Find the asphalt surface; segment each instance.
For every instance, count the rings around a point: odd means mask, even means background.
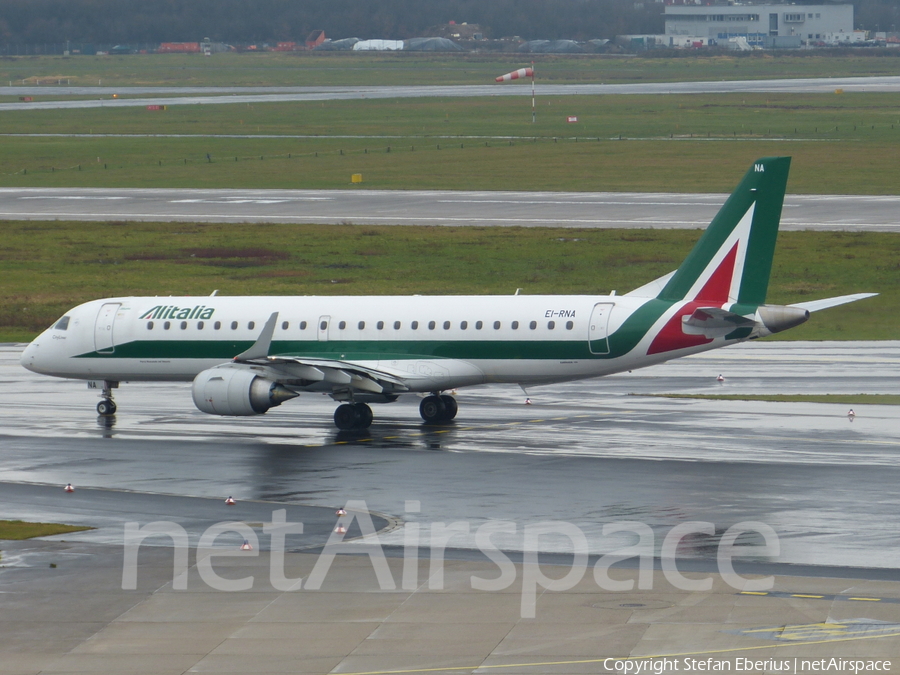
[[[16,96],[91,96],[91,99],[0,103],[0,110],[25,110],[144,106],[149,104],[164,105],[224,104],[365,99],[439,97],[531,96],[530,82],[516,85],[487,84],[483,85],[293,87],[122,87],[12,86],[0,88],[0,94]],[[826,93],[841,89],[847,92],[900,92],[900,77],[894,76],[872,77],[808,78],[797,79],[619,84],[538,84],[540,96],[553,96],[631,94],[750,93]],[[126,98],[137,95],[143,98]]]
[[[768,562],[818,565],[895,568],[900,517],[896,487],[900,478],[900,410],[892,406],[858,406],[852,421],[843,405],[684,400],[639,396],[648,393],[895,393],[900,343],[758,343],[726,349],[619,376],[528,391],[534,405],[524,406],[524,392],[506,387],[460,390],[460,415],[452,426],[428,427],[418,418],[415,398],[375,408],[376,423],[366,433],[337,432],[331,422],[334,404],[325,396],[305,395],[261,417],[230,419],[207,416],[192,407],[188,385],[124,385],[117,393],[118,415],[99,419],[93,409],[96,396],[80,383],[39,377],[18,366],[19,346],[0,350],[0,476],[9,483],[55,485],[60,501],[65,483],[75,484],[78,522],[93,518],[81,495],[84,488],[152,494],[147,513],[193,513],[195,509],[169,500],[189,497],[213,500],[214,516],[231,517],[220,501],[232,494],[239,503],[292,504],[333,509],[351,500],[362,500],[370,511],[422,523],[425,531],[437,523],[467,523],[469,531],[454,536],[448,548],[475,549],[474,530],[491,519],[515,522],[515,534],[494,536],[501,549],[520,550],[525,526],[543,521],[568,521],[583,531],[593,554],[621,548],[624,540],[602,534],[603,525],[624,520],[647,523],[655,533],[657,550],[669,529],[689,520],[714,522],[717,535],[694,539],[679,549],[680,557],[710,559],[724,529],[747,520],[768,523],[780,537],[780,554]],[[78,536],[78,540],[111,543],[121,536],[121,518],[97,501],[98,530]],[[69,519],[32,498],[3,499],[4,511],[19,517]],[[541,551],[565,552],[572,546],[564,536],[541,538]],[[402,531],[384,533],[383,544],[403,545]],[[264,513],[247,516],[267,523]],[[142,510],[123,506],[123,514]]]
[[[721,194],[504,192],[345,190],[283,190],[84,188],[1,188],[0,193],[0,219],[55,220],[119,220],[219,222],[341,223],[395,225],[487,226],[502,225],[583,228],[705,228],[728,196]],[[900,196],[788,195],[785,200],[781,230],[900,231]]]

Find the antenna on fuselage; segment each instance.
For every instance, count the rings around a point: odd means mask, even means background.
[[[218,292],[218,289],[215,289],[210,295],[210,297],[216,296]]]
[[[520,294],[521,288],[517,288],[514,294],[516,296],[518,296]]]

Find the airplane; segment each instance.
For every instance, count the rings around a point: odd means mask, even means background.
[[[122,382],[162,381],[191,382],[193,403],[204,413],[226,416],[259,415],[305,392],[323,392],[339,403],[333,421],[340,430],[369,428],[374,418],[369,404],[394,402],[403,394],[421,394],[420,415],[427,424],[454,420],[459,408],[450,391],[471,385],[514,383],[523,387],[592,378],[631,370],[784,331],[807,321],[811,312],[877,295],[861,293],[784,306],[765,303],[791,157],[768,157],[755,161],[677,270],[623,295],[404,296],[302,297],[288,296],[114,297],[87,302],[72,309],[25,348],[20,364],[39,374],[87,380],[89,387],[103,390],[97,412],[103,416],[116,413],[113,391]]]

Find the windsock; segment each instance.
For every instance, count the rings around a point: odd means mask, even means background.
[[[527,77],[532,77],[534,74],[533,68],[522,68],[517,70],[495,78],[495,82],[501,82],[514,80]]]

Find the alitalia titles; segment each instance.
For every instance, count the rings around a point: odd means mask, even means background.
[[[163,320],[166,319],[209,319],[213,316],[214,308],[199,305],[192,308],[183,308],[176,306],[158,306],[154,307],[143,314],[138,318],[143,319]]]

